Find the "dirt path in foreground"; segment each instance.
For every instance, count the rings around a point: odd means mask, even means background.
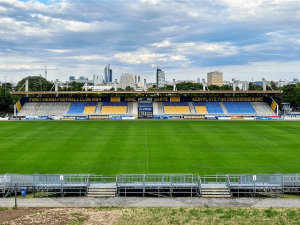
[[[0,224],[20,225],[33,224],[42,224],[46,225],[51,224],[51,225],[56,224],[111,224],[115,223],[122,214],[121,211],[116,210],[112,211],[108,210],[91,209],[81,208],[20,208],[16,209],[12,209],[0,211]]]

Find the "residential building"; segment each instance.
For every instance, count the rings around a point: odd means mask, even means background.
[[[133,88],[133,90],[136,90],[138,87],[140,83],[140,75],[134,75],[126,73],[127,74],[122,74],[121,78],[120,79],[118,87],[123,89],[127,89],[125,88],[128,87]]]
[[[223,85],[223,72],[216,71],[214,72],[207,73],[207,84],[208,86],[212,85],[216,85],[221,86]]]

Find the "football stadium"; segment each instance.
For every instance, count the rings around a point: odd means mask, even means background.
[[[97,93],[93,92],[22,92],[14,93],[22,96],[15,106],[15,116],[9,121],[1,121],[0,126],[2,140],[0,144],[1,157],[0,172],[0,195],[4,197],[9,196],[16,191],[20,192],[25,189],[35,195],[84,196],[100,197],[127,196],[154,196],[229,197],[280,196],[286,192],[300,194],[300,171],[298,146],[300,145],[299,132],[299,123],[279,114],[279,107],[273,97],[280,95],[282,91],[268,91],[166,91],[122,92],[114,91]]]

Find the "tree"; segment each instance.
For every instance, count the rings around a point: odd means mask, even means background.
[[[290,103],[290,106],[294,108],[300,106],[300,86],[295,84],[289,84],[291,85],[287,85],[282,88],[283,92],[281,96],[281,102],[286,103]]]
[[[5,92],[5,87],[0,87],[0,111],[8,112],[9,108],[9,106],[13,104],[13,100],[11,95],[9,91],[10,90],[6,90]]]
[[[224,85],[220,87],[220,90],[233,90],[233,87],[230,85]]]
[[[218,90],[221,88],[217,85],[210,84],[212,85],[208,86],[208,89],[211,90]]]
[[[201,90],[203,89],[203,85],[198,83],[186,82],[181,82],[183,83],[178,83],[176,86],[178,91],[179,90]]]
[[[27,78],[28,80],[28,87],[29,91],[50,91],[50,90],[54,84],[48,81],[44,78],[40,76],[30,76],[28,77],[27,77],[18,82],[17,87],[16,85],[16,90],[18,90],[23,86],[26,81]],[[23,87],[22,89],[24,92],[25,88],[25,87]]]

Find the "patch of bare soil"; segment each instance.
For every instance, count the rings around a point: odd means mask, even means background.
[[[71,224],[86,224],[84,225],[93,224],[111,224],[116,223],[118,219],[122,214],[120,211],[114,210],[115,211],[97,209],[81,208],[20,208],[16,210],[9,210],[0,212],[0,223],[14,225],[39,224]],[[12,212],[14,215],[13,217]]]

